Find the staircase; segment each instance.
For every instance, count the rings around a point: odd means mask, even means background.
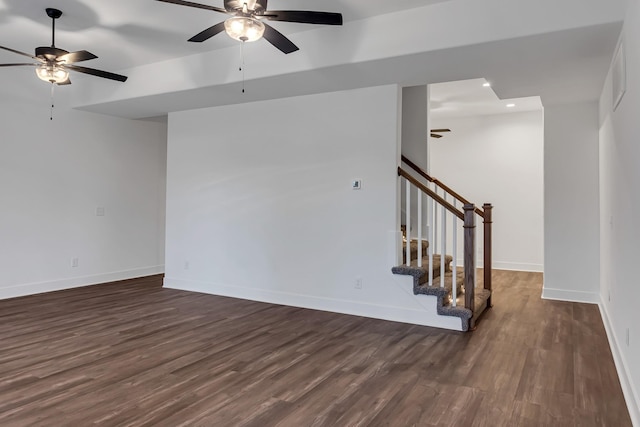
[[[392,268],[393,274],[413,276],[413,295],[435,295],[438,315],[457,317],[461,319],[461,331],[475,330],[477,321],[486,310],[491,307],[491,252],[492,206],[484,203],[483,208],[477,208],[466,199],[441,182],[431,177],[404,156],[401,159],[407,168],[398,167],[398,171],[406,190],[405,224],[418,230],[417,238],[411,238],[406,226],[402,226],[402,264]],[[482,280],[476,281],[476,215],[480,217],[484,226],[483,233],[484,265]],[[463,267],[459,266],[457,254],[458,230],[462,231],[464,248]],[[425,223],[429,231],[425,240],[422,235]],[[413,194],[417,199],[416,207],[412,207],[411,200]],[[444,255],[444,263],[442,254],[447,254],[450,247],[452,255]],[[435,242],[433,250],[430,246],[431,241]],[[463,204],[462,211],[457,205]]]
[[[441,280],[441,254],[433,254],[432,279],[432,285],[429,287],[429,256],[422,255],[422,267],[417,266],[417,257],[411,256],[412,262],[406,266],[406,256],[401,265],[392,268],[393,274],[413,276],[413,295],[429,295],[437,297],[436,307],[438,315],[460,317],[463,331],[468,331],[471,325],[475,325],[478,319],[488,307],[488,301],[492,292],[483,288],[481,283],[477,283],[474,294],[474,311],[465,307],[464,282],[464,273],[462,269],[457,270],[455,279],[456,287],[456,302],[454,306],[452,297],[453,272],[451,267],[452,255],[445,255],[444,280]],[[410,244],[412,253],[416,256],[418,246],[416,240],[412,240]],[[428,242],[423,241],[423,246],[428,247]],[[406,242],[403,242],[403,247],[406,253]]]

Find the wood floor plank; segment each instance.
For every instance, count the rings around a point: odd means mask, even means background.
[[[494,270],[494,306],[481,320],[475,333],[465,333],[161,288],[160,277],[138,279],[0,301],[0,426],[49,426],[296,426],[605,426],[626,427],[631,425],[597,306],[540,300],[542,274]]]

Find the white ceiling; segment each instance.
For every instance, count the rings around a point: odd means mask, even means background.
[[[208,27],[222,21],[229,16],[215,12],[149,0],[0,0],[0,45],[30,53],[38,46],[49,46],[51,39],[51,19],[45,14],[45,7],[56,7],[64,13],[56,23],[56,46],[71,51],[85,49],[100,57],[86,66],[102,67],[110,70],[118,70],[237,45],[235,41],[221,34],[203,43],[187,43],[187,39]],[[450,0],[270,0],[267,8],[274,10],[316,10],[342,13],[345,23],[399,10],[415,8]],[[313,29],[312,25],[277,22],[272,22],[272,26],[287,35]],[[8,52],[0,52],[0,60],[9,62],[21,58]],[[202,4],[223,7],[223,0],[193,0]]]
[[[50,45],[50,20],[43,11],[47,7],[56,7],[65,13],[57,23],[56,45],[69,51],[86,49],[100,57],[85,64],[91,67],[123,73],[131,78],[124,84],[73,74],[73,85],[59,89],[72,94],[76,107],[100,113],[133,118],[162,116],[174,111],[386,84],[410,86],[480,78],[488,78],[499,97],[504,99],[540,96],[543,104],[596,100],[599,95],[619,34],[627,0],[374,0],[269,0],[269,10],[297,9],[342,12],[345,19],[344,27],[319,26],[276,22],[272,25],[291,38],[302,50],[285,56],[263,40],[247,45],[247,94],[240,93],[241,75],[238,71],[239,45],[222,33],[202,44],[185,42],[189,37],[226,18],[219,13],[148,0],[0,0],[0,45],[28,52],[36,47]],[[19,88],[5,86],[4,91],[14,91],[16,96],[43,83],[34,78],[28,81],[16,78]],[[20,56],[2,50],[0,62],[23,62]],[[1,68],[0,74],[12,78],[25,69]],[[201,0],[205,4],[222,6],[222,0]],[[457,101],[444,97],[444,109]]]
[[[500,99],[490,86],[484,86],[491,83],[484,78],[480,78],[434,84],[430,86],[430,117],[436,121],[448,118],[471,116],[500,114],[542,110],[543,107],[539,96]]]

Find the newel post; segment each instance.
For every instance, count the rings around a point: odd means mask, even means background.
[[[475,311],[474,300],[476,278],[475,245],[475,229],[476,225],[475,212],[475,206],[472,204],[464,204],[464,275],[465,297],[465,307],[469,309],[473,312]],[[470,325],[472,330],[474,325]]]
[[[492,291],[492,210],[493,206],[489,203],[483,204],[484,216],[483,220],[484,228],[484,289]],[[487,301],[487,308],[492,307],[492,299],[491,295]]]

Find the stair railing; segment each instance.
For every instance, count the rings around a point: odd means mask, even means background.
[[[433,286],[434,251],[440,246],[440,287],[445,287],[446,258],[448,238],[447,218],[450,217],[452,234],[451,243],[453,247],[452,254],[453,259],[451,281],[451,303],[454,308],[457,304],[457,229],[463,225],[465,234],[463,266],[465,273],[464,281],[465,295],[465,307],[473,311],[473,307],[475,288],[475,220],[474,212],[475,208],[473,204],[465,204],[462,211],[456,206],[457,200],[450,202],[446,200],[446,196],[441,196],[404,170],[399,167],[398,174],[404,181],[406,189],[406,225],[406,248],[405,261],[408,266],[412,264],[411,243],[412,239],[411,235],[412,211],[411,207],[412,193],[416,193],[417,201],[417,243],[418,253],[416,261],[418,266],[422,267],[422,250],[423,244],[422,227],[423,223],[422,206],[425,197],[427,204],[427,223],[431,224],[428,228],[428,256],[429,260],[428,285]],[[439,218],[439,227],[433,223],[435,218]]]
[[[457,261],[457,218],[464,222],[464,252],[465,290],[469,289],[468,277],[473,276],[473,287],[475,288],[475,215],[483,219],[483,283],[485,289],[492,291],[492,205],[486,202],[482,208],[476,207],[467,199],[442,182],[432,177],[403,155],[401,161],[427,182],[421,182],[402,168],[398,168],[398,174],[406,180],[406,215],[407,243],[406,262],[409,266],[411,262],[410,239],[409,232],[410,228],[410,192],[412,187],[419,189],[417,206],[418,212],[418,246],[420,256],[416,257],[418,266],[422,265],[422,211],[422,193],[427,194],[427,216],[430,265],[433,265],[433,249],[438,248],[442,258],[440,275],[441,279],[441,286],[444,286],[445,257],[446,249],[447,211],[455,216],[450,227],[452,235],[453,272],[452,283],[455,283]],[[429,286],[432,286],[433,272],[431,267],[429,273]],[[456,286],[452,286],[452,297],[455,303],[456,296],[455,292]],[[458,204],[463,205],[464,213],[458,209]],[[465,306],[473,303],[473,297],[470,301],[465,301]],[[492,307],[491,298],[487,302],[487,307]],[[469,206],[473,207],[468,216],[467,211]],[[439,213],[436,208],[437,204],[441,208]],[[468,234],[473,230],[473,237]],[[465,300],[470,296],[467,292]],[[474,253],[467,253],[470,249]],[[435,230],[440,229],[440,234]]]

